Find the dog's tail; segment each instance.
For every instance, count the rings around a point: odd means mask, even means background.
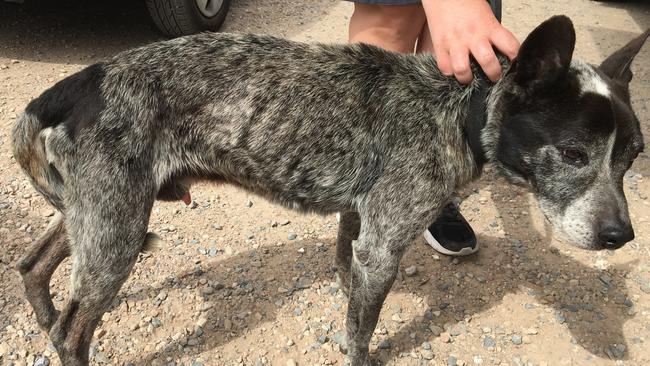
[[[63,199],[64,183],[61,175],[54,165],[47,160],[46,141],[51,129],[47,126],[32,112],[28,109],[19,118],[12,131],[13,154],[15,159],[29,179],[36,190],[45,197],[48,202],[60,211],[63,211]]]
[[[14,126],[12,132],[13,153],[14,157],[22,169],[30,179],[35,189],[60,211],[64,211],[63,195],[65,191],[64,180],[66,176],[65,162],[73,147],[74,134],[97,117],[103,103],[100,88],[105,74],[104,65],[99,63],[90,66],[61,80],[30,102]]]

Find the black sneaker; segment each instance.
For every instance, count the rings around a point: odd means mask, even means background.
[[[445,206],[437,219],[424,233],[424,237],[428,244],[437,251],[443,254],[453,256],[465,256],[475,253],[478,249],[475,233],[469,224],[460,213],[457,206],[453,202]]]

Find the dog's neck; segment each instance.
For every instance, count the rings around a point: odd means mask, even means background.
[[[463,131],[475,164],[476,174],[479,175],[482,171],[484,164],[488,162],[488,158],[482,140],[483,131],[488,121],[488,101],[491,91],[495,84],[486,76],[480,68],[475,68],[474,73],[475,80],[473,83],[468,106],[467,106],[465,123],[463,127]]]

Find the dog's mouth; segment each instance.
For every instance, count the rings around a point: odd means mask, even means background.
[[[594,240],[586,240],[582,243],[578,242],[573,238],[559,225],[554,224],[554,221],[550,217],[545,210],[541,210],[542,215],[546,223],[551,226],[553,238],[557,240],[564,245],[575,247],[584,250],[592,251],[609,250],[616,250],[624,246],[629,241],[620,241],[618,242],[614,241],[600,240],[597,236],[592,239]]]
[[[595,240],[589,241],[590,242],[579,243],[574,240],[562,230],[557,230],[548,219],[547,220],[553,228],[553,238],[554,238],[564,245],[566,245],[589,251],[616,250],[621,248],[628,242],[619,242]]]
[[[597,243],[583,244],[579,244],[574,241],[570,237],[563,229],[556,226],[546,213],[547,212],[542,211],[542,214],[547,224],[551,226],[552,230],[551,230],[553,238],[555,239],[563,245],[574,247],[584,250],[593,251],[601,250],[605,249],[604,245]]]
[[[622,247],[627,243],[625,242],[621,242],[619,243],[608,241],[604,243],[600,243],[599,246],[601,250],[614,250],[618,249]]]

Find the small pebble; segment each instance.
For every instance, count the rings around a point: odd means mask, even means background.
[[[378,347],[380,349],[390,349],[392,346],[391,342],[388,340],[383,340],[379,342]]]
[[[457,366],[457,358],[453,356],[450,356],[447,361],[447,365],[450,366]]]
[[[50,360],[46,357],[44,356],[40,356],[35,360],[34,365],[35,366],[47,366],[50,364]]]
[[[451,337],[449,333],[445,332],[444,332],[442,333],[441,333],[439,337],[440,337],[440,341],[444,343],[449,343],[451,341]]]
[[[421,353],[423,359],[427,360],[431,360],[434,359],[435,355],[434,354],[431,350],[423,350]]]
[[[337,331],[331,336],[331,340],[335,343],[339,345],[343,345],[344,344],[346,340],[346,336],[344,332],[342,331]]]
[[[94,357],[95,361],[98,363],[105,364],[110,363],[110,361],[108,357],[103,353],[101,352],[97,352]]]
[[[416,266],[410,266],[405,269],[405,274],[410,277],[416,275],[418,272],[418,270]]]
[[[622,344],[616,345],[616,344],[607,348],[606,351],[607,355],[612,359],[620,359],[624,357],[626,353],[626,346]]]
[[[486,336],[483,341],[483,346],[488,349],[492,349],[496,347],[496,342],[493,337],[487,336]]]
[[[432,325],[429,326],[429,330],[431,331],[433,335],[437,337],[437,336],[441,335],[441,334],[444,330],[440,327],[432,324]]]

